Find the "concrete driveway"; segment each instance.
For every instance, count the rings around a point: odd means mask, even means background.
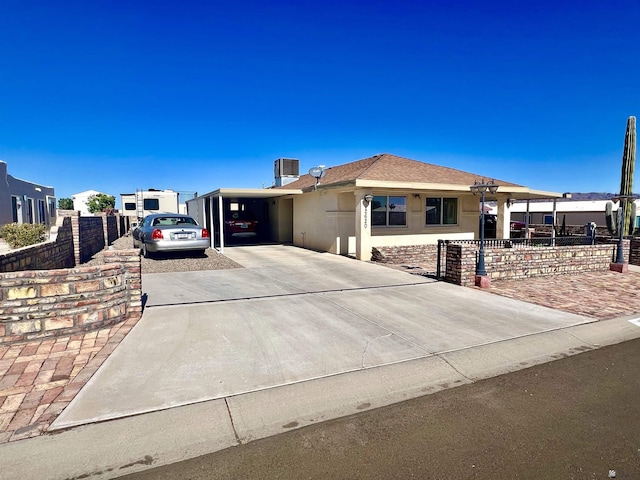
[[[527,344],[536,346],[530,357],[540,356],[540,348],[569,350],[585,343],[568,335],[548,345],[538,345],[529,336],[587,323],[593,319],[520,302],[473,289],[464,288],[353,259],[288,246],[274,245],[227,248],[226,255],[243,265],[243,269],[200,272],[143,275],[143,289],[148,298],[143,317],[51,427],[57,429],[224,398],[228,408],[244,394],[260,391],[263,400],[276,387],[292,385],[307,389],[311,380],[334,378],[343,374],[369,371],[382,373],[382,388],[393,394],[410,388],[412,396],[426,391],[422,383],[449,377],[455,361],[477,363],[469,358],[454,360],[454,353],[511,339],[521,339],[518,354],[521,358]],[[468,382],[474,379],[454,372],[456,382]],[[506,366],[515,360],[511,351],[502,360]]]

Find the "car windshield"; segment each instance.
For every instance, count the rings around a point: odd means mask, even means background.
[[[162,216],[164,217],[156,217],[153,221],[153,226],[168,226],[185,225],[183,224],[192,225],[197,225],[194,219],[189,217]]]

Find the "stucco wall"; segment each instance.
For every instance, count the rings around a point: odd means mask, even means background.
[[[55,202],[55,195],[54,188],[15,178],[7,173],[7,163],[0,161],[0,225],[4,225],[13,222],[12,214],[11,199],[12,195],[18,197],[21,206],[18,211],[19,223],[39,223],[39,208],[38,201],[44,201],[44,223],[47,225],[54,225],[56,218],[50,216],[49,207],[49,199]],[[31,222],[28,221],[28,199],[31,199],[33,204],[33,217]]]
[[[294,197],[293,242],[298,246],[344,255],[355,253],[355,240],[358,210],[358,203],[367,191],[362,189],[352,190],[321,190]],[[439,239],[473,239],[478,229],[479,221],[478,198],[464,196],[458,198],[458,224],[449,226],[427,226],[425,220],[425,208],[426,198],[430,194],[384,189],[375,189],[373,195],[398,195],[407,197],[407,225],[398,227],[379,227],[370,225],[370,209],[367,209],[368,223],[366,230],[363,223],[363,234],[370,235],[370,240],[365,247],[375,247],[436,244]],[[432,196],[443,196],[439,191]]]

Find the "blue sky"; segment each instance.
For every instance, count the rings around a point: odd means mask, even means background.
[[[0,6],[0,157],[15,177],[54,187],[59,199],[91,188],[114,195],[150,188],[205,192],[221,187],[258,188],[271,185],[275,158],[300,158],[301,173],[318,164],[332,166],[386,152],[551,191],[618,191],[626,119],[640,112],[640,56],[638,52],[640,5],[639,0],[545,1],[348,1],[222,1],[4,0]]]

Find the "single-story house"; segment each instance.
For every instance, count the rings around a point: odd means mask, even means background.
[[[95,195],[103,193],[95,190],[88,190],[86,191],[80,192],[72,195],[71,198],[73,201],[73,207],[75,211],[79,211],[81,216],[93,216],[93,214],[89,212],[88,204],[89,198]]]
[[[56,200],[54,188],[15,178],[7,173],[7,164],[0,160],[0,225],[11,223],[29,223],[34,224],[38,223],[50,226],[56,224]]]
[[[223,251],[225,242],[225,221],[234,210],[251,211],[262,225],[259,241],[289,243],[302,247],[344,255],[352,255],[361,260],[370,260],[373,248],[387,246],[420,245],[435,244],[442,239],[473,239],[479,236],[479,195],[473,195],[470,186],[490,179],[485,176],[387,154],[379,154],[362,160],[327,168],[319,167],[302,176],[289,174],[285,182],[276,177],[275,187],[267,189],[219,189],[197,197],[187,202],[187,210],[212,232],[212,245]],[[496,178],[497,193],[486,192],[484,201],[497,203],[497,237],[509,237],[509,207],[515,199],[544,199],[561,198],[563,194],[535,190]]]

